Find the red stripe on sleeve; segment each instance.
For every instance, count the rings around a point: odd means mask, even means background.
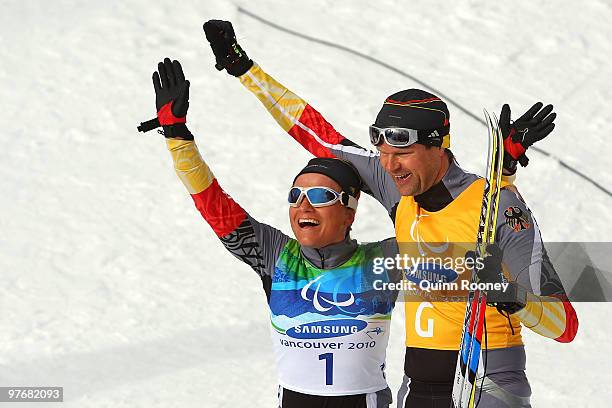
[[[204,218],[212,228],[218,237],[223,237],[234,231],[244,220],[247,214],[220,186],[215,178],[209,187],[197,194],[191,195],[196,207]]]
[[[557,341],[563,343],[568,343],[572,341],[576,336],[579,324],[577,316],[575,310],[569,301],[565,300],[563,302],[566,318],[566,326],[565,330],[562,335],[555,339]]]
[[[335,157],[332,153],[313,136],[304,127],[308,128],[318,136],[324,142],[330,144],[340,144],[345,138],[333,128],[333,126],[327,122],[321,114],[309,105],[307,105],[298,120],[303,126],[296,123],[292,127],[288,133],[299,143],[311,153],[317,157]]]

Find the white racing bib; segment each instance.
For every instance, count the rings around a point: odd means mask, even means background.
[[[272,340],[278,368],[280,384],[285,388],[298,392],[314,395],[348,395],[375,392],[387,388],[384,374],[386,351],[389,337],[391,313],[394,303],[393,293],[373,289],[373,280],[388,280],[386,273],[372,274],[371,259],[375,256],[380,256],[381,250],[373,244],[358,247],[352,258],[337,268],[328,270],[315,268],[301,256],[297,242],[292,240],[285,247],[277,263],[270,294],[271,328]]]

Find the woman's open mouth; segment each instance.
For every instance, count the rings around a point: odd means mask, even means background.
[[[298,220],[298,224],[300,228],[304,228],[305,229],[310,228],[314,228],[318,226],[319,226],[320,222],[317,220],[313,218],[299,218]]]

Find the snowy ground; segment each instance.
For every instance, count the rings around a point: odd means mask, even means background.
[[[0,2],[0,97],[2,101],[0,179],[0,385],[63,385],[66,407],[194,407],[273,406],[276,387],[264,296],[255,275],[223,250],[175,176],[161,136],[135,133],[136,123],[154,116],[154,97],[150,76],[160,57],[180,58],[192,83],[189,122],[203,154],[228,192],[258,219],[290,232],[284,199],[291,177],[310,157],[289,140],[240,83],[215,70],[200,24],[210,18],[232,19],[244,49],[270,73],[311,102],[346,136],[366,144],[366,131],[387,94],[416,84],[376,65],[346,53],[281,33],[237,11],[238,5],[293,30],[346,45],[395,66],[433,85],[479,116],[483,106],[495,111],[506,101],[519,113],[538,100],[554,104],[559,115],[554,135],[540,145],[609,188],[612,184],[604,148],[612,131],[611,88],[612,7],[609,1],[486,2],[482,1],[264,1],[101,2],[60,0],[52,2]],[[574,344],[564,345],[526,333],[528,368],[535,407],[609,406],[612,382],[609,304],[576,304],[582,326]],[[532,152],[532,162],[516,182],[536,214],[546,241],[610,241],[612,226],[611,198],[547,158]],[[453,148],[465,168],[482,169],[484,131],[480,124],[451,106]],[[383,211],[373,200],[362,200],[354,236],[365,242],[394,234]],[[403,319],[401,306],[395,316],[388,363],[389,382],[398,389],[403,361]]]

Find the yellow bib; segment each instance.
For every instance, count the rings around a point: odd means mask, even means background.
[[[418,290],[408,292],[405,297],[406,327],[406,346],[411,347],[444,350],[458,350],[462,331],[466,302],[435,301],[437,295],[449,295],[443,291],[425,293],[419,290],[422,286],[415,283],[423,280],[453,282],[469,281],[470,271],[463,268],[459,262],[464,259],[465,251],[474,249],[476,240],[484,186],[484,180],[478,178],[455,199],[440,211],[429,212],[419,207],[411,195],[402,197],[398,206],[395,223],[397,239],[401,255],[421,259],[435,259],[446,268],[424,268],[411,275],[409,279]],[[514,331],[513,335],[507,318],[503,316],[493,307],[487,307],[485,316],[488,336],[487,345],[488,349],[503,348],[522,344],[519,320],[511,315],[511,320]],[[458,295],[468,293],[467,292],[452,292]],[[455,260],[455,264],[449,265],[450,260]]]

